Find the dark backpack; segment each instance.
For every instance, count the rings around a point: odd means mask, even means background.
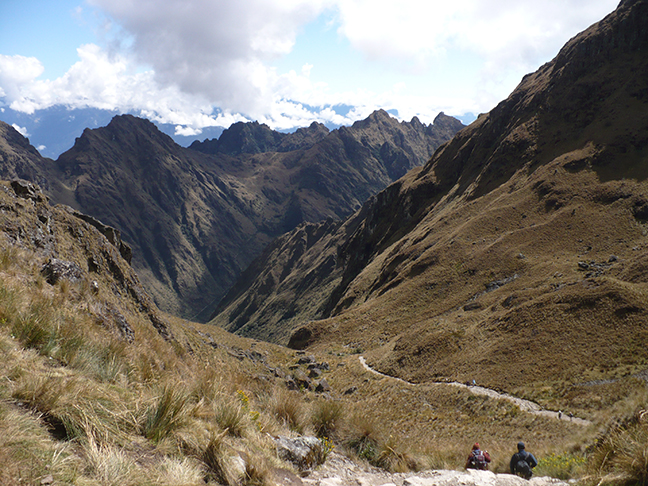
[[[532,475],[532,469],[526,460],[527,456],[528,455],[520,453],[520,458],[515,466],[515,470],[517,474],[526,479],[529,479]]]
[[[481,450],[477,449],[472,451],[470,456],[469,461],[470,468],[477,469],[486,470],[488,466],[487,467],[487,462],[486,458],[484,454]]]

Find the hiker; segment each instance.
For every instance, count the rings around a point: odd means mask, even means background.
[[[522,441],[517,444],[518,452],[512,456],[510,466],[511,474],[515,474],[528,480],[532,475],[532,469],[537,466],[538,463],[535,457],[530,453],[525,450],[525,445]]]
[[[472,448],[472,450],[467,460],[465,467],[467,469],[473,469],[488,470],[488,463],[492,462],[488,451],[482,451],[480,448],[479,443],[475,443]]]

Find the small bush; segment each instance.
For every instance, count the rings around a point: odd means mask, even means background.
[[[566,453],[564,454],[552,454],[539,458],[538,465],[534,470],[535,476],[546,476],[566,480],[578,477],[582,474],[586,461],[585,456],[574,454]]]

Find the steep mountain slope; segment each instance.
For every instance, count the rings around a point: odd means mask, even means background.
[[[341,225],[319,226],[305,225],[277,241],[253,264],[255,276],[247,274],[222,302],[213,323],[246,335],[317,350],[362,349],[373,366],[383,372],[411,380],[474,380],[494,387],[554,401],[563,392],[575,397],[584,389],[563,387],[565,382],[575,383],[626,376],[646,369],[648,352],[642,344],[648,336],[647,278],[648,244],[648,148],[648,1],[623,1],[615,12],[570,41],[551,62],[525,77],[511,96],[442,146],[424,168],[416,169],[374,197]],[[599,407],[605,398],[579,403],[584,409]]]
[[[463,127],[456,119],[440,114],[433,125],[425,126],[415,119],[410,123],[400,123],[381,110],[351,127],[331,132],[317,123],[293,134],[281,134],[257,123],[237,124],[224,132],[219,140],[195,144],[192,150],[180,147],[149,122],[129,115],[115,117],[107,127],[85,131],[72,148],[55,162],[41,158],[25,139],[5,124],[3,129],[4,177],[20,177],[41,182],[55,202],[64,203],[122,230],[124,239],[133,247],[133,264],[146,287],[162,308],[175,314],[205,319],[239,274],[271,240],[303,222],[345,217],[371,196],[412,167],[425,163],[438,145]],[[211,145],[215,154],[206,153]]]
[[[8,180],[15,179],[24,179],[39,183],[46,183],[46,178],[45,176],[48,172],[48,166],[54,165],[52,159],[44,159],[34,147],[29,142],[29,140],[24,137],[11,126],[3,122],[0,122],[0,172],[4,178]]]
[[[0,183],[0,374],[0,464],[0,484],[10,486],[26,484],[213,485],[224,484],[294,486],[316,483],[323,476],[311,470],[325,460],[337,465],[342,458],[330,449],[345,453],[342,479],[367,478],[359,469],[369,461],[384,470],[375,476],[382,481],[392,478],[385,470],[406,470],[448,464],[461,467],[464,449],[456,437],[487,437],[496,469],[505,473],[509,439],[541,424],[541,431],[534,435],[534,451],[543,453],[570,444],[574,435],[582,440],[583,425],[525,412],[503,400],[473,396],[469,390],[447,385],[418,387],[371,373],[362,366],[357,354],[308,355],[275,345],[234,336],[212,326],[188,322],[163,314],[154,306],[121,253],[122,244],[115,230],[65,206],[52,206],[35,185],[22,181]],[[307,448],[296,458],[279,446],[306,444]],[[472,419],[458,425],[456,417],[469,415]],[[430,436],[436,437],[433,450],[428,446]],[[338,474],[329,468],[319,473]]]

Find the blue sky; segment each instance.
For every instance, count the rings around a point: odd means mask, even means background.
[[[58,104],[76,108],[91,107],[138,113],[160,122],[175,124],[177,133],[197,136],[204,126],[226,126],[238,120],[258,120],[278,129],[291,129],[317,121],[333,124],[348,124],[381,107],[408,121],[414,116],[429,124],[440,111],[456,116],[486,112],[511,93],[522,77],[553,58],[566,41],[612,11],[619,0],[433,0],[100,0],[3,0],[0,4],[0,106],[29,113]]]

